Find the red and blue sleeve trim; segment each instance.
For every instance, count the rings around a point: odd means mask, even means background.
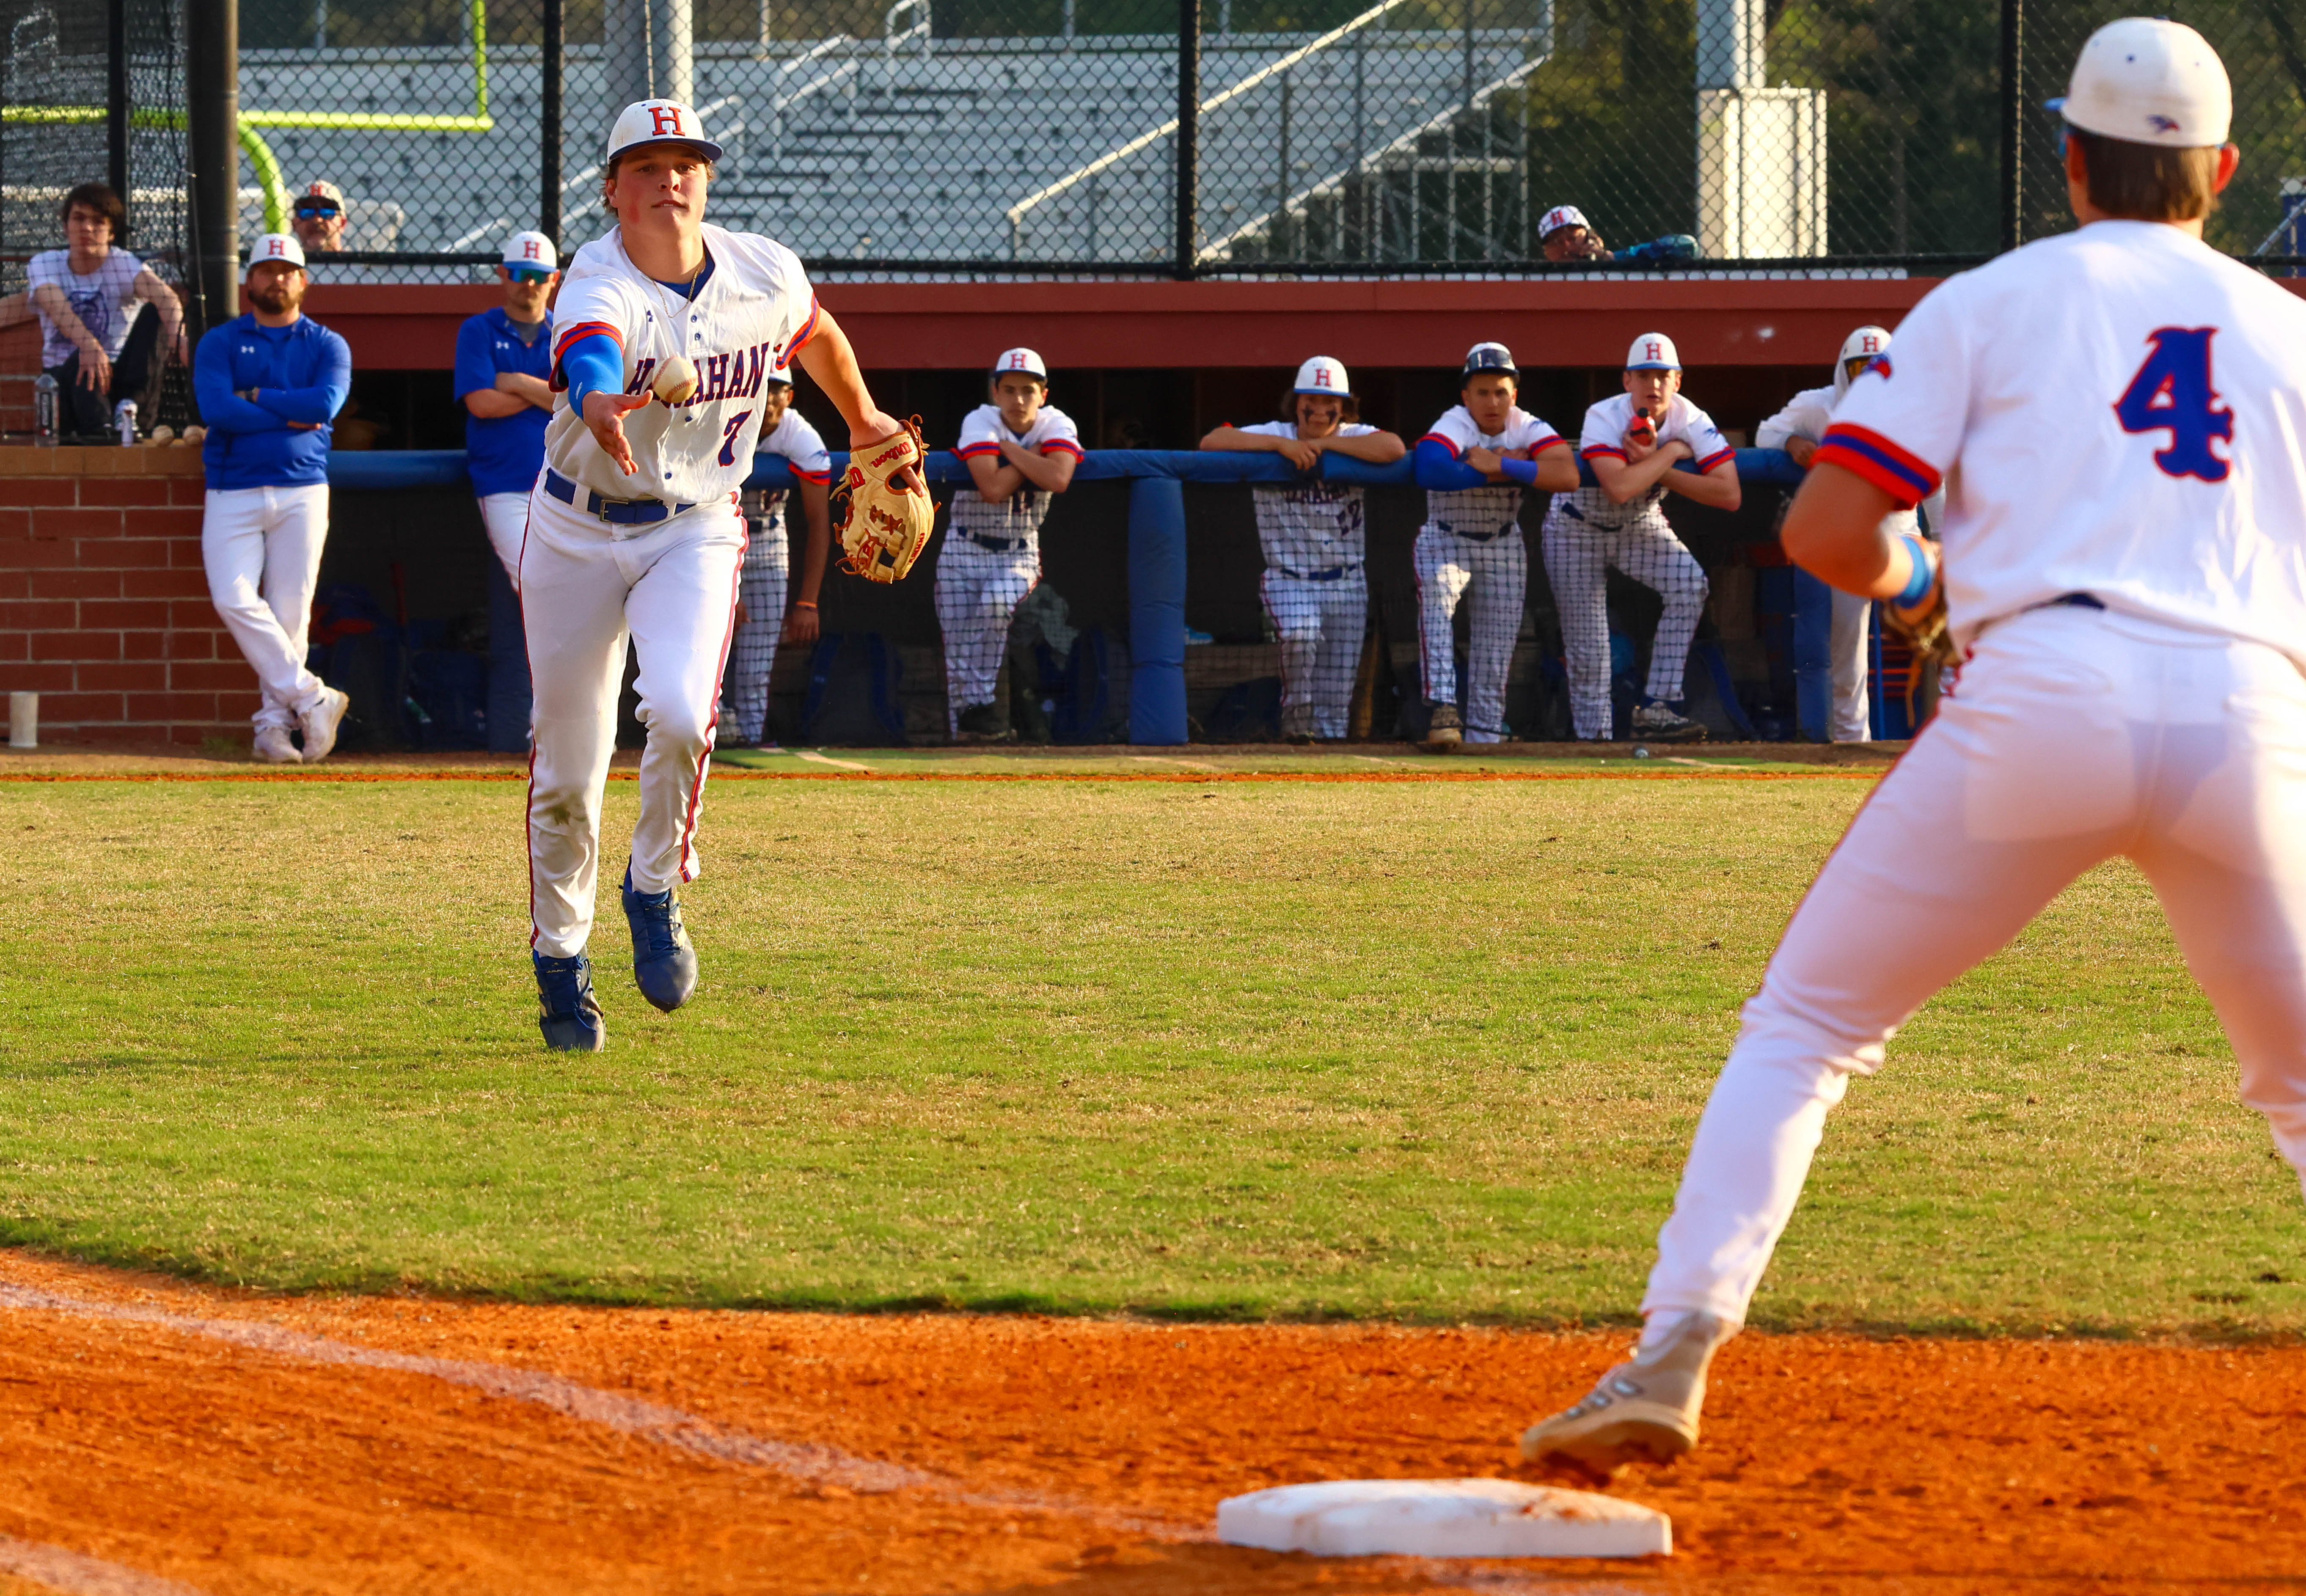
[[[789,367],[801,350],[816,335],[819,328],[821,312],[814,294],[808,316],[801,327],[794,335],[779,356],[779,365]]]
[[[1525,446],[1533,456],[1545,449],[1563,444],[1564,440],[1557,434],[1549,433],[1540,439],[1533,440]]]
[[[592,336],[606,336],[622,351],[623,346],[620,331],[610,323],[600,321],[585,321],[573,324],[563,329],[557,329],[551,366],[547,385],[554,392],[566,391],[568,384],[561,363],[568,349],[577,341]]]
[[[1431,431],[1418,440],[1420,446],[1427,442],[1438,443],[1445,448],[1453,460],[1461,457],[1462,450],[1451,439],[1437,431]]]
[[[978,442],[956,446],[952,452],[958,457],[965,460],[973,457],[989,456],[997,457],[1000,453],[998,443],[988,440],[982,440]]]
[[[1623,448],[1605,444],[1598,444],[1587,447],[1582,452],[1582,457],[1589,460],[1603,457],[1611,457],[1621,461],[1627,458]]]
[[[1701,474],[1706,474],[1723,462],[1734,460],[1736,453],[1735,448],[1725,447],[1714,453],[1696,462],[1695,470]]]
[[[1070,437],[1057,437],[1050,440],[1042,446],[1040,452],[1045,455],[1058,453],[1070,454],[1078,460],[1086,457],[1077,440]]]
[[[1826,461],[1852,472],[1889,493],[1901,508],[1912,508],[1936,491],[1941,481],[1940,474],[1926,463],[1886,437],[1854,423],[1837,423],[1829,427],[1814,457],[1814,461]]]
[[[820,484],[828,483],[830,479],[830,470],[808,470],[796,464],[789,462],[791,474],[799,480]]]

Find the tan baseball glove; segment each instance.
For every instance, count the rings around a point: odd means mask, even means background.
[[[898,433],[852,453],[842,483],[833,495],[833,529],[843,551],[841,569],[876,583],[893,584],[903,578],[925,549],[934,527],[935,509],[927,489],[920,420],[915,415]]]
[[[1931,565],[1932,578],[1927,591],[1917,603],[1906,609],[1886,601],[1883,605],[1883,618],[1890,629],[1910,646],[1918,661],[1934,661],[1942,666],[1957,662],[1959,656],[1949,630],[1947,605],[1936,544],[1917,538],[1913,542]]]

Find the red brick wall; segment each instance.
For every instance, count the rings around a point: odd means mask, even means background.
[[[197,743],[214,735],[244,739],[259,701],[254,677],[210,606],[200,551],[203,480],[196,448],[137,448],[0,447],[0,691],[38,691],[42,741]]]

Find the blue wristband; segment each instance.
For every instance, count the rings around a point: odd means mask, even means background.
[[[1911,534],[1901,534],[1903,542],[1907,544],[1912,562],[1912,570],[1907,586],[1890,602],[1897,609],[1909,609],[1919,603],[1929,593],[1936,580],[1935,569],[1920,539]]]
[[[1534,459],[1525,459],[1511,457],[1500,457],[1499,469],[1506,476],[1533,487],[1537,483],[1538,464]]]

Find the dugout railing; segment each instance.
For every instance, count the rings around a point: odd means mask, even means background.
[[[1091,450],[1076,471],[1075,483],[1125,482],[1126,641],[1130,651],[1128,740],[1140,747],[1174,747],[1191,741],[1186,705],[1189,486],[1281,484],[1308,480],[1277,455],[1226,451]],[[331,486],[348,491],[462,488],[467,484],[463,451],[335,452],[330,457]],[[1410,458],[1380,467],[1338,455],[1323,456],[1320,475],[1328,482],[1394,490],[1415,486]],[[1740,481],[1750,487],[1783,491],[1798,484],[1804,474],[1781,449],[1743,448],[1736,452]],[[1825,591],[1812,580],[1800,585],[1795,644],[1798,655],[1822,654]],[[796,485],[781,456],[758,456],[746,488],[774,491]],[[931,484],[940,488],[965,488],[971,480],[957,457],[940,449],[928,457]],[[1797,671],[1805,724],[1822,716],[1823,664]],[[925,584],[934,576],[926,561],[908,581]],[[835,481],[846,465],[846,453],[833,455]],[[1541,560],[1532,539],[1533,581]]]

